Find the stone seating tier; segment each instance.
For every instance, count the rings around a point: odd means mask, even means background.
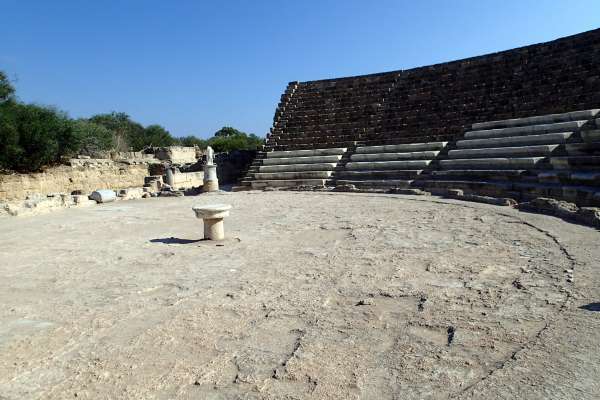
[[[341,148],[332,148],[288,151],[275,151],[266,153],[257,171],[250,174],[250,184],[252,188],[257,189],[269,187],[318,186],[323,186],[331,177],[333,172],[348,149],[343,147]]]

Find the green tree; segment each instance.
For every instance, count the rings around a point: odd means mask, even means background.
[[[35,171],[46,165],[59,161],[62,156],[71,155],[77,150],[70,121],[66,114],[50,107],[45,107],[32,104],[23,104],[9,101],[2,104],[0,111],[0,139],[3,143],[7,143],[0,152],[0,162],[4,168],[14,169],[20,171]]]
[[[195,136],[191,135],[188,136],[179,138],[179,144],[183,146],[189,146],[187,147],[197,146],[201,148],[206,148],[208,145],[208,141],[204,139],[201,139]]]
[[[19,134],[17,122],[16,103],[11,100],[0,103],[0,143],[2,144],[0,147],[0,169],[12,169],[16,162],[21,156],[23,152],[23,148],[19,144]]]
[[[262,139],[253,134],[249,135],[232,127],[224,127],[215,133],[213,137],[208,140],[208,144],[217,152],[227,152],[235,150],[254,150],[263,143]]]
[[[89,121],[99,125],[101,125],[113,132],[114,138],[115,149],[119,151],[128,151],[130,147],[135,151],[141,150],[144,146],[144,129],[142,125],[131,120],[131,118],[126,113],[118,112],[113,112],[106,114],[102,114],[96,115],[90,118]]]
[[[227,137],[234,136],[245,135],[245,133],[236,129],[232,127],[229,127],[225,126],[227,127],[222,127],[221,129],[214,133],[214,137]]]
[[[115,137],[114,132],[102,125],[83,119],[72,121],[73,139],[78,150],[78,153],[81,153],[90,155],[98,151],[109,151],[114,149],[115,145]]]
[[[140,149],[147,146],[158,147],[162,147],[174,145],[177,142],[166,129],[159,125],[151,125],[145,128],[143,137]]]
[[[0,71],[0,102],[3,102],[9,99],[13,96],[15,90],[4,72]]]

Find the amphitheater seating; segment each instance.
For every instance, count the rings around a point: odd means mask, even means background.
[[[598,109],[473,124],[471,130],[465,133],[462,139],[458,140],[446,156],[439,159],[439,169],[432,171],[426,180],[417,181],[414,185],[427,189],[462,189],[467,192],[486,195],[511,197],[522,200],[538,197],[551,197],[572,201],[581,205],[600,205],[600,131],[593,118],[600,114]]]
[[[326,149],[283,151],[276,151],[264,153],[258,164],[253,167],[247,176],[248,181],[253,189],[269,187],[319,186],[323,186],[330,177],[347,149],[343,148],[328,148]]]
[[[419,143],[377,146],[365,146],[357,147],[355,153],[350,156],[350,160],[345,166],[345,170],[339,172],[336,177],[338,186],[351,184],[359,188],[366,188],[397,187],[408,188],[416,178],[435,165],[434,160],[448,142],[432,142],[430,143]]]

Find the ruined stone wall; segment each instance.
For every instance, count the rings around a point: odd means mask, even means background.
[[[156,158],[160,160],[170,160],[172,163],[177,164],[195,163],[197,159],[196,154],[197,151],[195,147],[173,146],[161,148],[156,149],[155,154]]]
[[[418,68],[371,75],[314,81],[290,83],[276,111],[273,129],[267,141],[267,150],[285,150],[347,146],[355,142],[370,145],[452,140],[457,138],[471,123],[594,108],[600,107],[600,29],[549,42],[467,59]]]
[[[84,193],[89,193],[98,189],[118,189],[132,187],[141,187],[144,183],[144,177],[148,175],[148,165],[130,165],[107,160],[101,164],[82,166],[60,166],[51,168],[41,173],[0,175],[0,201],[9,200],[21,200],[34,193],[46,194],[51,193],[70,193],[76,190],[80,190]]]

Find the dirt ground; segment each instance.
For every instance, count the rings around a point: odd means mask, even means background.
[[[70,209],[40,216],[0,219],[0,399],[497,399],[600,399],[600,231],[546,216],[522,213],[513,209],[427,197],[364,194],[277,192],[240,192],[122,202],[82,209]],[[234,207],[225,224],[228,239],[221,243],[201,241],[202,223],[193,217],[192,204],[228,203]]]

